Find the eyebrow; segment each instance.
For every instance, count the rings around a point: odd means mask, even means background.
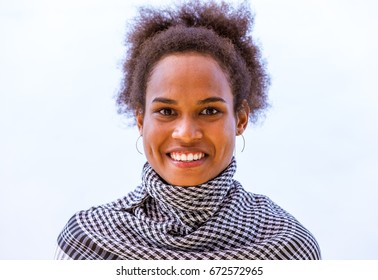
[[[203,100],[198,101],[197,104],[199,105],[203,105],[209,103],[219,102],[226,103],[226,102],[223,98],[217,97],[210,97],[208,98],[207,98]]]
[[[152,103],[157,103],[172,104],[178,104],[178,102],[172,99],[160,97],[157,97],[153,99]]]
[[[210,103],[219,102],[226,103],[226,102],[223,98],[217,97],[210,97],[205,99],[204,99],[197,102],[198,105],[202,105]],[[153,99],[152,103],[157,103],[172,104],[177,105],[178,103],[177,101],[172,99],[161,97],[157,97]]]

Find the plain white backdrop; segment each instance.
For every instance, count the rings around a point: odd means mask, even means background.
[[[0,259],[52,259],[57,236],[67,221],[76,211],[111,201],[124,195],[139,184],[141,169],[146,159],[136,152],[135,144],[138,134],[135,127],[128,128],[125,119],[117,114],[114,98],[122,79],[121,66],[125,51],[124,40],[127,24],[136,13],[136,6],[145,3],[156,3],[160,1],[100,0],[49,0],[0,0]],[[378,259],[378,89],[376,77],[378,73],[377,2],[372,0],[286,0],[250,0],[256,15],[253,35],[260,43],[272,81],[270,92],[271,107],[261,122],[248,128],[245,134],[246,150],[241,154],[241,139],[237,141],[236,154],[238,165],[236,177],[251,192],[265,194],[291,213],[315,235],[321,247],[323,259]]]

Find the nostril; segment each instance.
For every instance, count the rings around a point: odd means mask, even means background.
[[[175,139],[184,141],[185,142],[201,139],[203,135],[199,127],[193,124],[187,124],[183,125],[176,127],[172,133],[172,137]]]

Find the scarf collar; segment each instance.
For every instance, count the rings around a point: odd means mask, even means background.
[[[149,163],[145,163],[142,174],[142,186],[152,198],[160,202],[181,210],[186,211],[210,210],[219,206],[228,192],[233,183],[233,179],[236,169],[236,162],[234,157],[229,165],[221,174],[207,182],[199,185],[183,187],[181,186],[176,186],[165,183],[151,166]]]
[[[225,170],[216,177],[205,183],[198,185],[185,187],[172,185],[165,183],[152,167],[149,163],[145,163],[142,174],[142,188],[145,194],[145,198],[151,199],[154,206],[154,220],[165,220],[166,221],[174,219],[178,229],[180,229],[175,234],[184,235],[194,231],[203,223],[207,221],[220,208],[230,189],[233,185],[233,179],[236,169],[236,161],[233,157],[231,162]],[[146,216],[145,210],[143,211],[144,219]],[[159,213],[159,217],[156,217],[156,213]],[[177,225],[177,221],[181,225]]]

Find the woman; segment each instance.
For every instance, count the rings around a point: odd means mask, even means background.
[[[255,121],[266,105],[266,93],[269,82],[258,49],[249,35],[253,17],[245,5],[235,9],[226,4],[202,3],[195,1],[170,10],[157,10],[143,9],[128,37],[129,50],[124,66],[124,86],[117,99],[121,112],[132,115],[143,138],[144,151],[147,161],[143,169],[141,185],[123,198],[107,204],[79,212],[71,218],[58,238],[57,259],[320,259],[320,251],[316,240],[295,218],[264,196],[246,192],[240,183],[232,179],[237,166],[233,155],[236,136],[242,135],[249,121]]]

